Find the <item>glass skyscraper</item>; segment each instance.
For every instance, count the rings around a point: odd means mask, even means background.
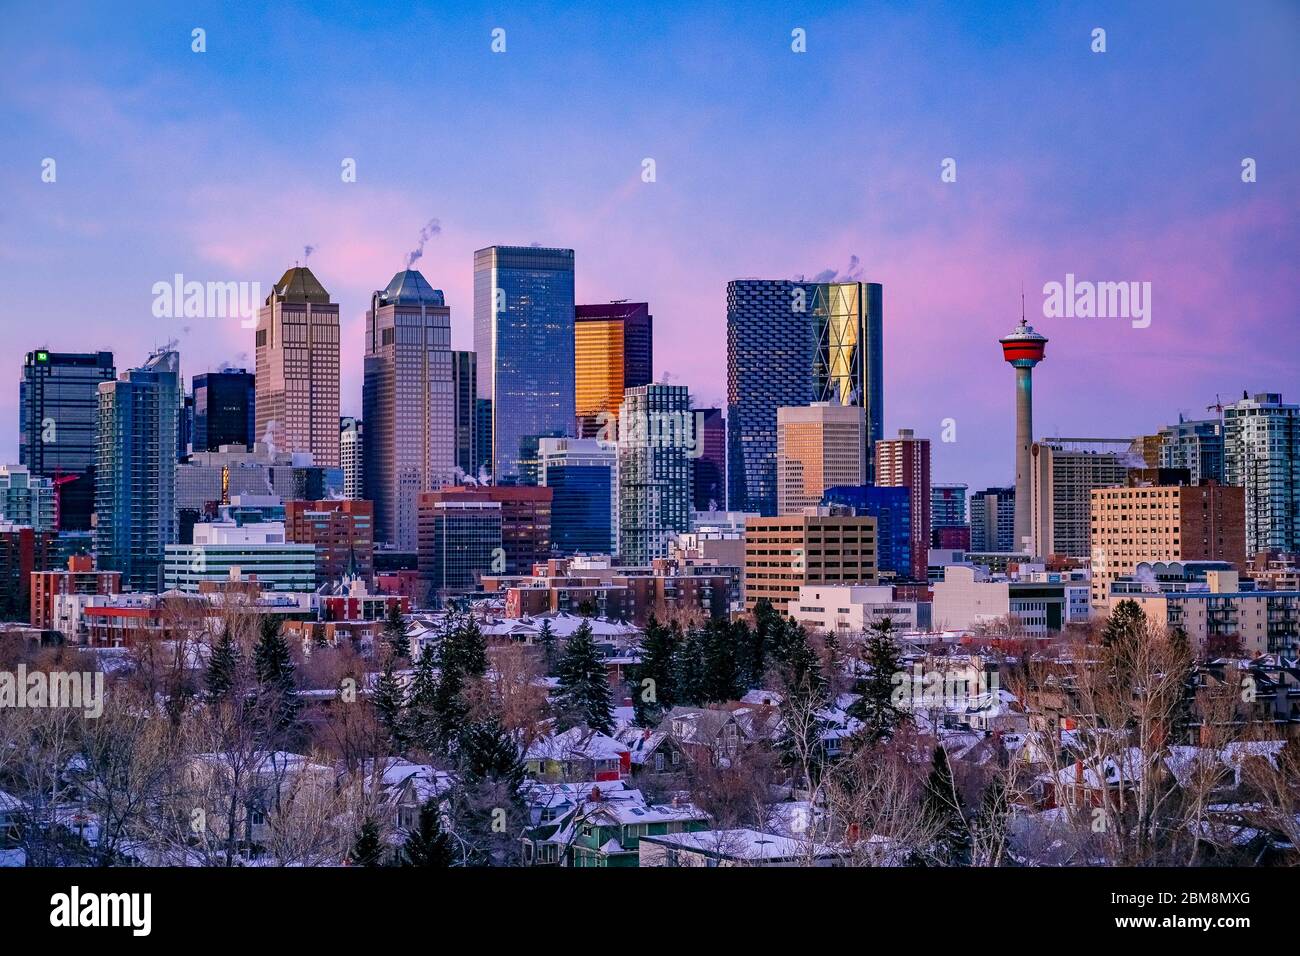
[[[1191,483],[1198,484],[1203,480],[1210,479],[1222,482],[1224,474],[1224,441],[1223,424],[1218,419],[1186,421],[1181,419],[1176,425],[1166,426],[1159,430],[1160,443],[1158,465],[1162,468],[1185,468],[1189,470]]]
[[[478,396],[492,401],[489,470],[496,484],[537,484],[538,441],[543,437],[572,437],[575,425],[574,290],[574,254],[572,249],[494,246],[474,252],[474,314]]]
[[[256,393],[255,376],[243,369],[228,369],[223,371],[195,375],[193,379],[193,427],[191,443],[194,452],[219,451],[223,445],[243,445],[249,451],[256,440],[255,403]]]
[[[669,538],[690,530],[692,498],[692,449],[699,449],[699,437],[686,386],[656,383],[627,390],[620,412],[618,455],[619,555],[626,564],[643,565],[667,555]]]
[[[1300,551],[1300,405],[1284,403],[1280,393],[1260,393],[1246,397],[1224,408],[1224,483],[1245,488],[1246,547],[1248,555],[1263,551]]]
[[[615,518],[617,514],[617,454],[613,445],[594,439],[543,438],[540,442],[540,483],[553,490],[551,510],[551,542],[555,551],[562,555],[579,553],[608,554],[615,550]]]
[[[647,303],[612,302],[598,305],[577,305],[575,312],[575,388],[578,437],[595,438],[601,430],[600,413],[616,417],[626,389],[649,384],[652,379],[652,320]]]
[[[871,475],[875,442],[883,438],[882,287],[872,282],[820,283],[787,280],[742,279],[727,283],[727,459],[728,509],[774,515],[777,509],[776,478],[777,408],[784,406],[805,406],[817,401],[864,407],[864,451],[868,479]]]
[[[32,474],[58,481],[60,527],[64,530],[89,530],[94,506],[94,476],[97,450],[99,383],[114,380],[116,373],[112,352],[62,353],[38,350],[27,353],[20,388],[19,411],[19,460]]]
[[[911,489],[903,485],[885,486],[862,485],[858,486],[838,486],[826,488],[821,504],[849,508],[855,516],[875,517],[876,521],[877,564],[881,573],[888,572],[899,578],[907,578],[913,574],[912,497]]]

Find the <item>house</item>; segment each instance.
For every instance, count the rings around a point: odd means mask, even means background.
[[[619,780],[631,774],[631,755],[628,746],[618,740],[586,727],[575,727],[562,733],[538,739],[528,747],[524,757],[525,768],[529,776],[549,782],[563,782],[585,780],[600,782]]]
[[[659,726],[677,741],[691,760],[706,760],[721,765],[727,764],[744,749],[759,740],[772,740],[779,722],[777,707],[735,704],[703,707],[678,706],[669,711]]]
[[[721,830],[703,830],[644,836],[639,841],[639,865],[643,867],[715,867],[760,866],[766,867],[833,866],[839,862],[839,854],[834,848],[794,837],[762,832],[750,829],[725,829]]]
[[[590,781],[567,783],[548,783],[532,780],[526,782],[521,790],[529,821],[523,837],[523,859],[527,865],[556,865],[561,863],[561,844],[550,839],[579,804],[589,799],[595,793],[600,793],[605,801],[614,801],[627,799],[643,802],[639,793],[632,793],[622,781]]]
[[[573,867],[635,867],[639,865],[639,841],[647,837],[701,830],[708,826],[708,816],[690,803],[648,804],[639,790],[619,790],[606,793],[597,786],[558,821],[549,835],[534,840],[532,847],[525,846],[525,859]]]
[[[667,731],[633,726],[627,726],[616,732],[615,737],[629,748],[631,772],[634,777],[644,774],[667,775],[681,772],[685,766],[685,750]]]
[[[394,839],[400,839],[400,833],[418,829],[420,809],[430,800],[440,798],[452,788],[454,781],[450,774],[425,764],[418,764],[399,758],[388,758],[376,764],[369,764],[364,768],[369,786],[377,787],[385,805],[391,813],[395,831]]]

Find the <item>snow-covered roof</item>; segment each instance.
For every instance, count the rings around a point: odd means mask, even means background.
[[[621,742],[604,734],[585,727],[575,727],[560,734],[541,738],[530,745],[525,755],[525,760],[561,760],[577,757],[597,760],[620,759],[622,754],[629,752],[629,748]]]
[[[834,855],[836,851],[829,847],[790,837],[747,829],[730,829],[708,830],[640,837],[644,841],[690,850],[721,858],[753,862],[778,862],[796,860],[809,857],[826,857]]]

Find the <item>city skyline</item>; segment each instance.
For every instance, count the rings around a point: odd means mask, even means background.
[[[436,16],[403,10],[180,14],[156,8],[147,31],[85,9],[72,31],[49,29],[46,11],[16,11],[0,44],[0,77],[16,92],[0,105],[13,145],[0,160],[0,279],[8,293],[0,318],[0,340],[18,377],[27,350],[113,351],[119,370],[139,366],[154,347],[176,339],[184,378],[227,364],[252,368],[252,332],[236,319],[153,318],[153,283],[186,280],[271,283],[297,260],[308,264],[340,307],[341,413],[360,415],[365,310],[377,281],[407,260],[448,296],[454,349],[472,348],[472,251],[499,243],[575,249],[575,301],[650,301],[657,324],[654,378],[688,386],[698,406],[725,406],[725,284],[746,276],[858,279],[884,286],[884,434],[908,427],[933,442],[934,478],[980,487],[1009,485],[1010,403],[995,339],[1015,320],[1023,281],[1030,321],[1052,339],[1052,359],[1037,378],[1035,439],[1074,434],[1146,434],[1246,392],[1295,394],[1300,325],[1287,313],[1295,299],[1297,176],[1286,160],[1295,150],[1295,9],[1266,3],[1225,24],[1212,6],[1004,12],[983,4],[923,11],[831,9],[815,14],[762,5],[744,15],[674,10],[615,18],[592,8],[507,14],[467,7]],[[1118,318],[1044,317],[1043,285],[1079,281],[1151,283],[1149,328]],[[428,160],[368,132],[407,111],[415,86],[428,91],[422,108],[458,132]],[[307,147],[282,141],[286,103],[329,100]],[[0,391],[0,457],[17,460],[17,386]],[[92,311],[50,293],[70,267],[96,296]],[[372,50],[419,51],[419,35],[437,50],[393,65]],[[868,64],[852,54],[868,34],[877,57]],[[190,30],[206,29],[207,52],[190,52]],[[1090,31],[1107,29],[1107,52],[1090,51]],[[506,29],[506,53],[492,54],[490,31]],[[791,51],[793,28],[806,29],[807,53]],[[357,182],[340,181],[340,162],[354,158]],[[1258,181],[1242,182],[1241,161],[1256,160]],[[41,180],[45,157],[58,161],[55,182]],[[956,182],[940,180],[946,158],[956,159]],[[1193,50],[1203,70],[1188,76],[1182,67]],[[940,440],[947,418],[956,421],[955,443]],[[581,71],[555,50],[576,49]],[[835,121],[834,137],[806,132]],[[1107,91],[1131,90],[1118,107]]]

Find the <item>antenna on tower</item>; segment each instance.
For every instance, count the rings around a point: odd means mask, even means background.
[[[1021,281],[1021,300],[1022,310],[1021,323],[1025,324],[1026,321],[1025,316],[1025,304],[1024,291],[1023,278]]]

